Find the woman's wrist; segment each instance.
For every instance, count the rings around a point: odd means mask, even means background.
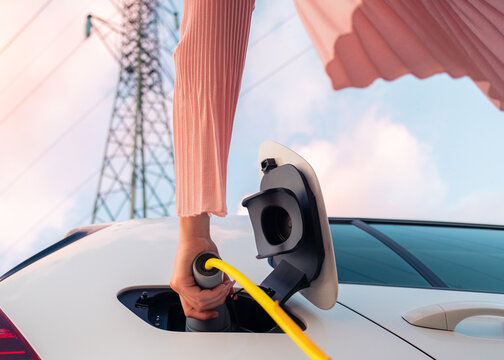
[[[180,232],[181,235],[180,240],[186,239],[189,241],[195,238],[203,238],[210,239],[210,218],[207,212],[195,216],[181,217],[179,218]]]

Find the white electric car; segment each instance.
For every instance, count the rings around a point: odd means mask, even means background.
[[[231,216],[224,219],[212,218],[211,234],[219,249],[221,257],[271,294],[283,299],[285,309],[313,341],[332,359],[504,359],[504,226],[415,221],[353,218],[326,218],[324,209],[319,209],[321,233],[316,232],[314,223],[309,223],[307,213],[296,214],[296,200],[300,205],[304,200],[296,192],[291,166],[275,154],[278,168],[266,169],[260,192],[245,201],[251,216]],[[232,332],[186,332],[184,315],[177,295],[168,287],[178,238],[178,218],[160,218],[136,220],[84,227],[71,231],[67,237],[25,261],[0,277],[0,360],[35,359],[63,360],[74,359],[301,359],[307,357],[247,293],[239,290],[226,303],[232,318]],[[303,170],[309,186],[317,197],[312,175]],[[288,260],[294,265],[292,271],[285,267],[279,259]],[[309,247],[313,237],[322,239],[318,247]],[[261,246],[259,233],[261,224],[266,240]],[[272,174],[280,174],[279,168],[288,172],[275,180]],[[283,177],[287,185],[274,188]],[[282,206],[274,207],[271,201],[278,201]]]
[[[33,350],[41,359],[250,359],[307,358],[287,336],[274,331],[275,326],[253,303],[244,298],[241,313],[243,328],[241,332],[215,333],[184,333],[184,317],[176,296],[168,287],[177,238],[178,222],[173,218],[127,221],[106,226],[82,228],[3,275],[0,282],[0,359],[37,359],[20,352]],[[502,359],[504,355],[504,318],[496,315],[504,315],[504,227],[428,222],[331,218],[330,223],[339,278],[338,302],[329,310],[320,310],[297,292],[285,305],[306,328],[307,335],[333,359]],[[212,233],[224,260],[232,264],[257,283],[261,282],[272,269],[266,260],[257,260],[253,234],[249,217],[213,218]],[[403,317],[427,306],[432,307],[425,321],[430,328],[412,325]],[[454,330],[434,329],[445,326],[451,309],[453,317],[462,314]]]

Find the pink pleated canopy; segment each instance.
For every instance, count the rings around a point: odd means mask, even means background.
[[[334,90],[349,87],[366,87],[378,78],[392,80],[409,73],[421,79],[444,72],[455,78],[469,76],[499,109],[504,110],[504,0],[295,0],[298,12],[331,79]]]

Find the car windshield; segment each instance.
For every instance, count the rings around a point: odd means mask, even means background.
[[[355,226],[355,221],[330,223],[338,271],[339,282],[352,283],[416,287],[431,287],[470,291],[504,293],[504,229],[496,228],[454,226],[424,223],[420,224],[394,223],[390,222],[380,223],[379,221],[365,222],[363,226]],[[408,258],[412,258],[423,266],[439,280],[441,284],[433,284],[426,275],[414,267]],[[380,236],[388,240],[383,241]]]

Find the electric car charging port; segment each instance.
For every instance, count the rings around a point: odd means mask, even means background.
[[[186,318],[183,311],[178,294],[168,287],[160,288],[145,288],[140,287],[126,289],[117,294],[120,302],[141,319],[153,326],[164,330],[186,332]],[[271,318],[253,298],[247,293],[243,291],[239,291],[227,299],[226,304],[229,310],[231,317],[231,332],[274,333],[281,333],[283,332]],[[303,330],[307,330],[303,322],[284,307],[284,309],[292,319]]]

